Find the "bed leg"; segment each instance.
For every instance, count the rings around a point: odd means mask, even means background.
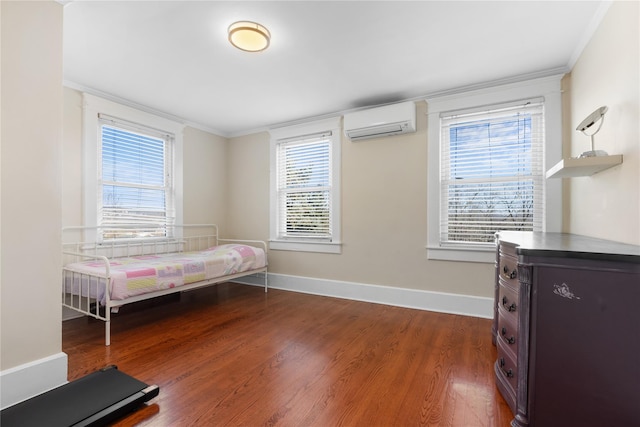
[[[265,284],[264,285],[265,289],[265,293],[267,293],[268,285],[268,276],[266,271],[264,274],[264,280]]]
[[[105,321],[105,346],[110,346],[110,320],[106,320],[108,321]]]

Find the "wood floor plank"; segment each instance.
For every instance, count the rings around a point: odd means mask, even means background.
[[[181,298],[138,306],[126,306],[112,321],[112,346],[104,347],[104,325],[100,322],[75,319],[63,323],[63,349],[69,356],[69,379],[73,380],[110,364],[141,380],[160,387],[160,395],[145,407],[117,422],[115,426],[394,426],[417,425],[422,426],[507,427],[513,416],[495,386],[492,367],[496,357],[495,347],[491,343],[491,320],[429,312],[283,291],[271,289],[266,295],[262,288],[235,284],[220,285],[183,294]]]

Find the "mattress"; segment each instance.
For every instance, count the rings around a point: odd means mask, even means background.
[[[204,281],[262,268],[266,266],[266,257],[263,249],[241,244],[227,244],[209,248],[203,251],[153,255],[147,255],[110,259],[110,300],[122,300],[130,297],[166,289],[175,288],[197,282]],[[91,260],[69,264],[64,267],[65,292],[97,299],[104,305],[106,300],[105,289],[105,266],[103,261]],[[103,277],[101,278],[94,277],[90,279],[87,275]]]

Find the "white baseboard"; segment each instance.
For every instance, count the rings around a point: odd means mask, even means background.
[[[67,353],[61,352],[56,354],[15,367],[0,372],[0,409],[3,409],[67,383]]]
[[[278,289],[339,298],[438,312],[492,319],[494,314],[493,308],[494,298],[419,290],[387,286],[321,279],[268,273],[268,287]],[[260,274],[235,279],[234,282],[260,286],[264,286],[264,276]]]

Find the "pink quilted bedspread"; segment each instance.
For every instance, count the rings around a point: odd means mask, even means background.
[[[175,287],[266,267],[265,253],[262,249],[240,244],[227,244],[210,248],[204,251],[173,254],[149,255],[110,259],[111,273],[111,288],[110,299],[121,300],[129,297]],[[72,271],[93,274],[104,274],[104,262],[92,260],[65,265],[65,287],[67,292],[78,294],[82,285],[82,295],[90,294],[91,298],[97,298],[103,305],[105,302],[104,281],[96,286],[84,282],[78,274],[74,275]]]

